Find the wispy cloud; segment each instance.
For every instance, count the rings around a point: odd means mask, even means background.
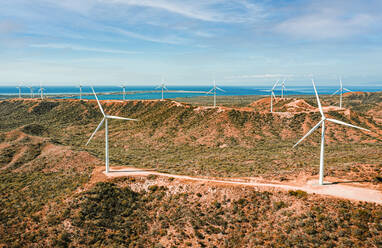
[[[308,39],[318,39],[339,38],[343,38],[366,32],[370,25],[376,23],[376,19],[372,16],[365,14],[360,14],[347,19],[341,19],[336,17],[317,14],[316,15],[304,16],[287,20],[281,23],[275,27],[275,30],[282,33],[299,37],[304,37]]]
[[[153,36],[144,35],[119,28],[113,27],[108,26],[108,27],[105,26],[104,28],[110,31],[126,36],[133,38],[157,43],[176,44],[181,44],[186,42],[187,40],[174,35],[162,37],[151,37]]]
[[[362,1],[355,0],[349,1],[332,1],[322,0],[319,4],[314,2],[308,2],[303,7],[300,14],[292,15],[289,13],[289,17],[282,20],[273,27],[274,31],[288,35],[292,37],[319,40],[338,38],[345,38],[361,34],[367,33],[380,26],[381,17],[379,12],[376,12]]]
[[[141,52],[112,49],[98,48],[82,46],[74,45],[70,44],[50,43],[48,44],[31,44],[30,47],[37,48],[59,49],[66,49],[76,51],[85,51],[103,53],[123,54],[134,54],[141,53]]]
[[[131,6],[136,6],[149,8],[162,10],[185,17],[209,22],[245,22],[256,18],[256,15],[264,14],[261,6],[244,0],[216,0],[210,1],[172,0],[173,1],[165,0],[112,0],[114,1],[100,0],[109,4],[116,3]]]

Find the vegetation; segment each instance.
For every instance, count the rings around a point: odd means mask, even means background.
[[[187,193],[172,193],[167,187],[158,187],[154,190],[142,191],[138,193],[133,191],[127,186],[119,186],[114,183],[99,183],[93,188],[77,197],[78,201],[73,202],[66,207],[67,214],[63,222],[68,223],[72,226],[65,241],[65,245],[70,246],[97,247],[101,246],[116,247],[122,246],[143,247],[199,246],[214,247],[251,247],[255,246],[270,247],[313,247],[338,247],[342,246],[351,247],[382,246],[382,207],[371,204],[353,204],[347,201],[339,200],[329,200],[306,195],[300,198],[301,192],[289,196],[282,193],[272,192],[245,191],[238,188],[231,189],[224,197],[210,196],[208,192],[208,187],[198,188],[198,193],[194,192],[195,188],[191,187]],[[207,197],[214,199],[212,203],[203,199]],[[63,225],[58,225],[59,232],[63,231]]]
[[[215,247],[291,246],[304,247],[338,246],[349,247],[381,246],[381,206],[330,199],[309,195],[303,191],[277,192],[264,192],[245,189],[217,187],[209,185],[183,187],[173,178],[166,179],[170,186],[155,184],[164,181],[152,174],[146,178],[124,178],[94,185],[91,179],[94,166],[103,164],[104,152],[104,131],[99,132],[88,146],[84,145],[102,117],[94,101],[24,100],[0,100],[0,223],[0,246],[21,247],[33,246],[68,247],[104,246],[109,247],[169,247],[188,246]],[[251,103],[259,98],[245,97],[240,101],[234,97],[224,97],[217,99],[227,107],[221,110],[197,107],[205,103],[200,98],[188,99],[191,104],[168,101],[134,101],[102,103],[106,113],[141,119],[137,122],[111,121],[109,128],[111,165],[153,168],[159,171],[178,174],[220,176],[259,176],[284,181],[303,175],[317,175],[319,132],[315,133],[294,150],[290,147],[320,118],[319,113],[303,112],[287,115],[270,113]],[[351,114],[332,111],[328,115],[341,120],[372,129],[375,133],[371,134],[329,125],[327,131],[326,174],[339,179],[366,181],[381,187],[381,122],[378,116],[381,106],[374,104],[380,101],[381,92],[365,96],[345,98],[344,105],[353,107]],[[291,100],[275,103],[275,108],[281,111]],[[324,97],[324,104],[335,102],[336,98]],[[304,97],[307,103],[314,105],[314,98]],[[359,108],[359,102],[365,103],[369,107]]]

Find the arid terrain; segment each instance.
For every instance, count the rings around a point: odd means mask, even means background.
[[[382,247],[382,199],[378,199],[382,192],[382,93],[353,93],[344,95],[344,109],[338,109],[338,97],[321,96],[325,114],[329,117],[369,129],[368,132],[328,123],[326,134],[325,179],[330,185],[320,186],[314,185],[318,178],[320,132],[316,132],[295,148],[291,147],[321,119],[314,97],[306,96],[280,99],[275,102],[274,113],[270,113],[270,97],[244,97],[239,101],[234,97],[217,97],[224,105],[215,109],[205,103],[205,97],[159,101],[101,101],[106,113],[123,117],[138,118],[138,122],[111,120],[109,124],[110,159],[113,171],[108,175],[104,175],[104,128],[99,131],[89,145],[84,145],[103,117],[95,101],[8,99],[0,102],[0,247],[128,247],[373,247]]]

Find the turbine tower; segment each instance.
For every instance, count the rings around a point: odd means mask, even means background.
[[[119,86],[123,89],[123,101],[125,101],[126,90],[126,86],[125,85],[121,85],[123,86]]]
[[[323,181],[324,177],[324,155],[325,135],[325,121],[329,121],[334,123],[351,127],[359,129],[366,131],[370,131],[370,130],[353,125],[337,120],[328,118],[324,115],[324,114],[320,101],[316,88],[313,78],[312,81],[318,105],[320,113],[321,113],[321,120],[307,133],[293,146],[293,148],[295,147],[307,137],[311,134],[320,126],[322,126],[321,143],[320,163],[319,176],[319,184],[322,185],[325,183]]]
[[[30,90],[30,95],[32,99],[33,97],[33,87],[31,86],[32,87],[27,86]]]
[[[225,92],[224,90],[216,86],[216,82],[214,78],[213,84],[213,88],[209,91],[208,90],[207,94],[210,94],[212,91],[214,95],[214,108],[216,108],[216,90],[218,90],[224,92]]]
[[[342,110],[342,106],[343,92],[344,90],[349,92],[353,92],[352,91],[343,87],[342,80],[340,76],[340,88],[332,94],[332,96],[338,93],[340,93],[340,107]]]
[[[79,87],[80,93],[80,100],[82,100],[82,87],[83,87],[80,83]]]
[[[109,173],[109,156],[108,137],[108,119],[128,120],[133,121],[137,121],[139,120],[135,119],[120,117],[116,116],[106,115],[103,109],[93,88],[92,86],[92,90],[94,94],[101,112],[103,114],[103,118],[91,136],[86,144],[86,146],[87,146],[95,134],[101,127],[103,124],[104,122],[105,124],[105,159],[106,173]]]
[[[165,84],[163,77],[162,80],[161,84],[156,87],[155,89],[157,89],[161,88],[161,101],[165,100],[164,99],[164,90],[168,91],[167,86],[166,88]]]
[[[283,100],[284,96],[284,89],[286,91],[285,83],[285,79],[284,79],[281,85],[282,89],[281,90],[281,97]]]
[[[21,98],[21,85],[20,85],[16,87],[18,90],[19,94],[19,98]]]
[[[277,86],[279,82],[279,80],[277,80],[277,81],[274,85],[271,91],[271,108],[270,112],[273,113],[273,99],[276,99],[276,95],[274,94],[274,90]]]
[[[40,82],[40,87],[38,91],[39,93],[40,91],[40,96],[42,100],[43,98],[43,93],[44,95],[43,91],[44,93],[44,89],[41,84]]]

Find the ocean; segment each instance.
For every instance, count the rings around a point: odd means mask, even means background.
[[[272,84],[268,87],[264,86],[218,86],[226,92],[217,91],[217,95],[226,96],[255,95],[269,95]],[[161,89],[155,89],[155,86],[126,86],[126,99],[161,99],[161,92],[151,92],[128,94],[129,92],[144,91],[158,91]],[[56,98],[79,98],[79,96],[65,96],[63,95],[79,94],[79,87],[69,86],[43,86],[44,92],[47,96],[60,95],[62,96]],[[312,86],[290,86],[286,85],[285,95],[310,95],[314,94]],[[208,92],[213,86],[172,86],[167,86],[168,90],[173,91],[181,90],[186,91],[201,91]],[[181,97],[186,97],[205,96],[205,93],[175,92],[168,92],[164,91],[164,97],[167,99],[171,99]],[[382,91],[382,86],[344,86],[353,91],[358,91],[371,92]],[[0,96],[17,97],[19,92],[16,87],[4,86],[0,86]],[[122,92],[122,88],[117,86],[94,86],[96,93],[101,93]],[[317,89],[320,94],[332,94],[339,88],[339,84],[334,86],[318,86]],[[99,99],[106,100],[118,100],[123,98],[122,94],[114,94],[112,95],[99,95]],[[31,97],[30,89],[26,87],[21,87],[21,91],[22,97],[27,98]],[[83,86],[82,90],[83,94],[92,93],[90,86]],[[39,97],[38,92],[39,86],[32,86],[34,97]],[[281,87],[279,86],[275,91],[276,96],[281,94]],[[89,96],[82,96],[83,99],[92,99],[95,97],[91,95]]]

